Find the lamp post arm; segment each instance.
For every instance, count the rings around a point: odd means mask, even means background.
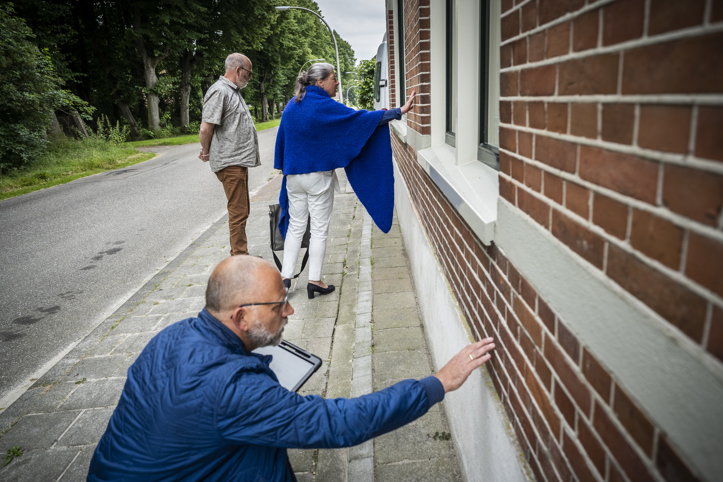
[[[334,34],[333,30],[325,20],[318,14],[314,11],[303,7],[291,6],[287,6],[282,9],[298,9],[306,11],[311,13],[317,16],[324,24],[330,32],[332,36],[334,42],[336,59],[337,72],[339,73],[338,82],[339,80],[339,92],[340,102],[343,103],[343,92],[341,74],[337,41]],[[275,8],[281,10],[280,6]]]
[[[304,66],[310,62],[325,60],[326,59],[309,59],[311,60],[307,60],[302,66],[298,74],[297,73],[297,78],[300,74],[302,70],[303,71]]]

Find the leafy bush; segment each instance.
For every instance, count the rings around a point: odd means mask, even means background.
[[[96,132],[92,134],[93,138],[113,144],[118,145],[126,141],[129,135],[130,131],[129,127],[126,125],[121,126],[119,121],[117,121],[115,127],[111,124],[107,116],[101,115],[98,119]]]
[[[374,102],[374,72],[376,64],[374,58],[370,60],[361,60],[357,68],[359,82],[357,91],[358,97],[358,106],[363,109],[372,110]]]
[[[140,134],[143,139],[153,139],[157,136],[156,135],[153,131],[140,127],[139,130]]]
[[[161,138],[174,137],[180,135],[181,135],[181,128],[172,126],[170,123],[161,129],[160,134],[158,137]]]
[[[24,167],[40,155],[47,144],[46,132],[55,110],[64,109],[71,111],[79,111],[87,117],[92,108],[76,96],[60,87],[62,81],[56,74],[47,51],[40,52],[31,40],[34,36],[23,20],[15,16],[11,5],[0,5],[0,171]]]

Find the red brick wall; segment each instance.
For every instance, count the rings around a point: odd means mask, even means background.
[[[406,98],[411,94],[413,88],[416,89],[415,109],[407,114],[407,125],[421,134],[431,134],[430,118],[430,39],[429,0],[420,0],[415,2],[405,2],[404,20],[405,32],[406,87],[401,103],[406,102]]]
[[[401,104],[403,104],[411,93],[413,88],[416,89],[415,110],[407,114],[408,125],[422,134],[430,134],[430,116],[431,112],[430,101],[430,33],[429,0],[405,1],[404,17],[405,33],[405,41],[406,77],[405,90]],[[396,34],[394,30],[394,10],[388,10],[388,54],[390,61],[389,74],[391,86],[390,95],[390,107],[396,106],[396,68],[392,67],[394,60],[394,43],[389,43],[389,39],[396,41]]]
[[[387,30],[388,34],[387,36],[388,58],[388,72],[389,78],[388,82],[389,88],[389,109],[396,107],[396,93],[397,87],[396,82],[397,76],[396,72],[395,49],[396,37],[394,27],[394,11],[389,9],[387,19]]]
[[[680,336],[698,344],[700,357],[723,360],[723,245],[721,241],[723,194],[723,111],[719,95],[723,87],[723,32],[716,32],[723,15],[719,2],[694,1],[630,0],[587,2],[583,0],[503,0],[501,61],[500,196],[526,214],[586,264],[647,305]],[[581,345],[565,324],[495,245],[484,247],[416,161],[415,151],[392,135],[394,155],[419,216],[458,301],[477,337],[494,336],[499,347],[488,368],[529,464],[539,480],[644,480],[697,480],[693,473],[647,416],[589,350]],[[405,2],[407,69],[407,89],[428,95],[430,65],[420,51],[428,50],[428,0]],[[430,133],[430,113],[427,100],[425,109],[409,115],[409,127],[424,135]]]
[[[723,345],[718,335],[720,322],[709,316],[720,307],[723,295],[721,217],[723,201],[723,144],[721,134],[723,111],[719,100],[701,95],[723,93],[723,33],[704,23],[705,1],[683,2],[652,0],[646,17],[644,0],[617,1],[577,12],[585,2],[538,0],[514,6],[507,1],[503,18],[500,180],[502,197],[526,212],[545,229],[715,357],[723,358]],[[720,16],[714,5],[711,21]],[[557,18],[572,13],[561,22]]]

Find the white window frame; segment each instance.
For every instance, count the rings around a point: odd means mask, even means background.
[[[478,159],[480,147],[480,120],[481,24],[481,0],[455,0],[453,21],[457,60],[457,71],[453,77],[458,93],[464,93],[456,110],[457,120],[454,147],[446,143],[446,70],[437,66],[446,67],[446,2],[430,2],[431,50],[431,103],[432,119],[430,147],[417,150],[417,160],[481,241],[488,246],[494,239],[495,227],[499,197],[498,171]]]

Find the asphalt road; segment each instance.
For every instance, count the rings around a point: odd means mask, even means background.
[[[159,157],[127,168],[100,174],[0,202],[0,400],[10,398],[96,327],[158,271],[215,222],[226,213],[226,200],[221,184],[208,166],[197,158],[200,144],[158,148]],[[249,170],[251,192],[262,186],[273,176],[273,149],[278,127],[259,132],[262,165]]]

